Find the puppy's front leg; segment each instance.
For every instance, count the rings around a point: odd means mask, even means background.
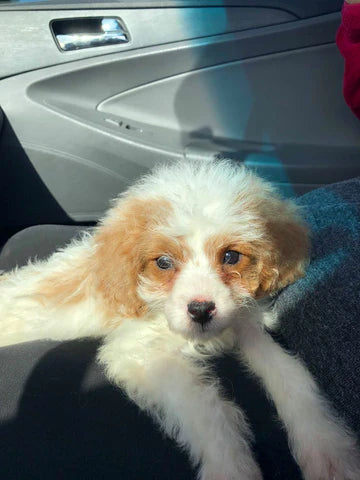
[[[244,320],[238,332],[242,355],[250,368],[261,380],[273,399],[279,415],[287,428],[291,447],[306,480],[360,480],[360,459],[355,439],[345,426],[341,420],[337,418],[326,401],[322,398],[316,385],[310,374],[299,360],[285,352],[257,323]]]
[[[216,380],[210,379],[204,367],[182,354],[178,337],[172,338],[168,331],[155,334],[149,323],[135,321],[123,324],[107,337],[99,355],[100,362],[105,365],[107,373],[110,379],[124,389],[140,408],[150,413],[168,435],[175,439],[179,445],[186,448],[194,465],[199,466],[199,480],[261,480],[261,473],[252,456],[248,441],[250,433],[242,412],[233,403],[222,398]]]

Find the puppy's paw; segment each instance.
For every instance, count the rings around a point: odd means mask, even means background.
[[[339,445],[338,449],[321,448],[321,446],[314,445],[312,449],[304,456],[300,464],[303,474],[305,480],[360,480],[360,455],[355,445],[343,445]]]

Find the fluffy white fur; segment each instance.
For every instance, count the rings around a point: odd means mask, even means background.
[[[260,480],[262,476],[250,449],[251,433],[243,413],[234,403],[223,398],[217,381],[207,369],[206,358],[225,350],[233,350],[261,381],[274,402],[280,417],[287,429],[292,450],[306,480],[360,480],[360,463],[356,440],[320,394],[314,381],[300,360],[283,351],[264,330],[263,325],[269,314],[260,308],[257,298],[272,293],[301,276],[307,263],[306,231],[294,206],[279,199],[270,185],[243,169],[223,161],[219,162],[182,162],[158,169],[141,180],[118,199],[93,235],[87,235],[47,259],[0,276],[0,345],[42,338],[70,339],[88,336],[103,336],[104,340],[99,352],[99,359],[111,380],[125,390],[132,399],[158,421],[164,431],[188,451],[191,461],[199,467],[198,478],[202,480]],[[205,245],[222,233],[247,250],[241,260],[248,265],[226,273],[216,252],[213,256]],[[153,238],[169,238],[178,249],[186,251],[185,258],[174,258],[174,272],[157,272],[154,255],[172,255],[167,251],[150,251],[135,268],[136,256],[129,261],[129,255],[141,255]],[[186,306],[194,299],[213,300],[217,309],[210,322],[203,327],[191,320]],[[132,210],[143,218],[139,224],[131,215]],[[117,274],[118,261],[127,268]],[[211,248],[225,247],[214,240]],[[146,230],[146,242],[138,228]]]

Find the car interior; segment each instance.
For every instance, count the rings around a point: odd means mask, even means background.
[[[273,182],[285,197],[296,197],[326,185],[360,176],[359,146],[360,123],[346,106],[342,93],[344,63],[334,41],[340,22],[341,0],[97,0],[91,3],[85,0],[1,1],[0,8],[0,268],[3,272],[25,264],[30,259],[46,257],[84,230],[93,228],[109,206],[111,200],[157,163],[172,162],[176,160],[224,157],[242,163]],[[159,432],[153,422],[106,380],[95,360],[98,342],[91,340],[60,343],[45,340],[27,345],[4,346],[0,350],[0,375],[7,379],[0,387],[0,473],[2,479],[118,478],[139,480],[196,478],[183,452]],[[225,390],[243,406],[255,431],[255,450],[266,480],[294,480],[302,478],[288,450],[286,436],[277,421],[273,406],[245,369],[239,379],[229,358],[222,358],[213,367],[221,371]]]

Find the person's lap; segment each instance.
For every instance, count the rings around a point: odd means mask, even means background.
[[[312,248],[311,261],[305,277],[281,292],[275,303],[280,319],[279,326],[279,337],[286,346],[301,357],[339,413],[344,416],[350,426],[360,436],[360,379],[358,374],[360,367],[360,178],[331,185],[325,188],[315,190],[299,198],[298,204],[302,206],[312,234]]]

